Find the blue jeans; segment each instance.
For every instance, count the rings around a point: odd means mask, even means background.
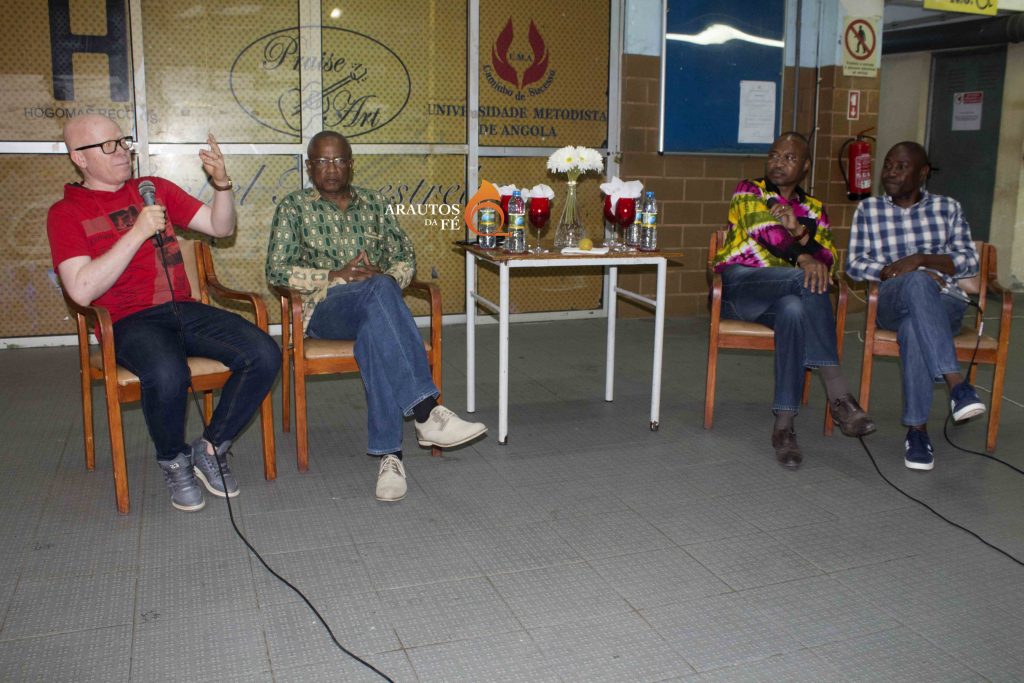
[[[311,337],[324,339],[355,340],[354,352],[363,382],[367,401],[368,453],[372,455],[395,453],[401,449],[403,432],[403,417],[412,414],[412,408],[425,399],[438,396],[439,392],[432,380],[422,338],[411,313],[403,300],[401,288],[388,276],[378,275],[365,280],[334,286],[329,289],[325,299],[317,305],[308,325],[307,334]]]
[[[926,425],[932,404],[934,383],[942,380],[944,374],[960,372],[952,337],[959,332],[967,303],[953,296],[941,294],[939,285],[926,271],[916,271],[880,282],[877,321],[877,325],[881,328],[897,332],[902,370],[903,404],[902,423],[906,425]]]
[[[722,271],[723,287],[722,315],[727,318],[763,324],[775,331],[775,384],[772,410],[798,412],[801,399],[805,367],[838,366],[835,319],[831,301],[827,293],[815,294],[803,286],[804,274],[800,268],[776,267],[758,268],[732,264]]]
[[[259,328],[236,314],[196,302],[177,302],[181,323],[169,302],[126,316],[113,325],[116,362],[140,377],[142,410],[159,459],[171,459],[188,448],[185,439],[185,429],[189,375],[186,356],[202,356],[220,361],[232,371],[231,377],[224,386],[210,423],[203,433],[205,439],[216,446],[235,439],[252,417],[272,385],[280,368],[281,352],[277,344]]]

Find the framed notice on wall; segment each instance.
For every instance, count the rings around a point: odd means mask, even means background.
[[[766,151],[779,131],[784,60],[785,0],[766,0],[755,5],[738,0],[664,0],[659,151],[663,153],[693,153],[754,154]]]

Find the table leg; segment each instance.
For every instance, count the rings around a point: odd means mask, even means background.
[[[499,443],[504,444],[508,442],[508,411],[509,355],[509,283],[510,269],[507,263],[502,263],[499,267],[500,282],[499,303],[499,412],[498,439]]]
[[[658,261],[657,268],[657,279],[655,319],[653,364],[650,431],[657,431],[659,427],[662,361],[663,353],[663,340],[666,298],[665,294],[667,271],[667,260],[663,258]]]
[[[476,301],[474,297],[477,289],[476,264],[475,256],[467,251],[465,255],[466,261],[465,271],[466,313],[466,373],[467,377],[466,394],[466,408],[468,413],[475,413],[475,350]]]
[[[615,343],[617,306],[617,266],[609,266],[607,281],[608,282],[606,298],[607,306],[606,380],[605,389],[605,401],[613,401],[614,385]]]

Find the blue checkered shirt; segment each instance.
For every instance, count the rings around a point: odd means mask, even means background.
[[[976,276],[979,270],[979,259],[971,237],[970,230],[959,203],[952,198],[922,191],[922,198],[908,209],[895,205],[888,196],[872,197],[861,201],[854,215],[845,271],[855,280],[878,280],[884,267],[902,258],[918,253],[934,255],[945,254],[952,257],[955,269],[954,276],[938,273],[947,285],[955,285],[955,280]]]

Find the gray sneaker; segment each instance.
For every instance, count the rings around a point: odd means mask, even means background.
[[[177,509],[184,511],[198,511],[204,507],[205,503],[202,491],[193,473],[191,454],[183,452],[178,454],[173,460],[158,460],[158,464],[163,471],[164,480],[171,493],[171,504]]]
[[[224,455],[230,446],[230,441],[221,444],[216,456],[208,454],[206,441],[201,436],[191,443],[195,475],[210,493],[219,497],[225,497],[225,489],[227,492],[227,496],[233,498],[239,495],[239,489],[235,478],[229,468]],[[220,459],[220,468],[216,461]],[[223,471],[223,481],[220,475]]]

